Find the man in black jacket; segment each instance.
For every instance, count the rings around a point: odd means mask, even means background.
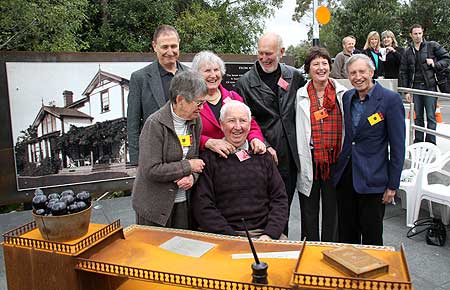
[[[244,99],[246,103],[250,108],[256,121],[259,125],[266,140],[272,148],[269,147],[268,151],[273,155],[275,160],[278,164],[278,170],[284,182],[290,206],[295,191],[297,171],[300,167],[299,157],[297,152],[295,122],[295,99],[298,88],[302,87],[306,82],[302,75],[295,68],[280,63],[280,59],[284,55],[285,49],[282,44],[282,40],[280,36],[274,33],[267,33],[260,38],[258,42],[258,59],[255,63],[252,69],[242,76],[236,83],[236,90]],[[287,236],[287,226],[284,232]],[[276,155],[273,150],[275,148]]]
[[[406,49],[401,61],[399,77],[399,86],[431,91],[437,91],[435,72],[450,65],[450,57],[448,52],[441,46],[437,43],[432,41],[424,41],[423,36],[423,30],[422,26],[418,24],[414,24],[410,29],[410,35],[412,39],[410,46]],[[435,97],[422,95],[414,95],[414,108],[416,115],[415,124],[424,128],[424,110],[425,108],[427,119],[427,129],[436,130],[436,120],[435,115],[437,100]],[[415,131],[415,136],[414,143],[424,141],[424,132]],[[425,141],[436,144],[436,136],[427,133]],[[405,97],[409,103],[412,99],[411,94],[406,94]]]

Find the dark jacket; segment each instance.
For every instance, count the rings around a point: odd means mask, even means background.
[[[277,95],[263,82],[259,75],[256,64],[236,82],[236,92],[244,98],[246,104],[250,107],[252,114],[259,125],[267,142],[277,151],[279,162],[278,168],[282,170],[288,165],[290,160],[294,160],[298,170],[300,168],[300,164],[297,151],[295,121],[295,102],[297,89],[302,87],[306,82],[302,75],[293,67],[281,64],[281,77],[289,84],[286,90],[279,86]]]
[[[389,79],[398,79],[401,61],[402,56],[404,52],[404,49],[400,47],[396,47],[394,52],[390,52],[386,54],[386,59],[383,63],[384,67],[384,78]]]
[[[369,48],[363,51],[363,53],[367,55],[372,61],[375,67],[375,69],[373,79],[376,79],[380,77],[384,77],[384,64],[382,60],[382,57],[380,52],[376,53],[377,54],[378,62],[378,68],[376,65],[375,59],[373,54],[372,53],[373,49]]]
[[[384,88],[377,82],[368,98],[366,106],[354,134],[352,128],[351,100],[355,93],[355,89],[347,91],[343,97],[345,129],[345,138],[333,179],[334,185],[338,185],[347,165],[351,159],[354,190],[361,194],[382,193],[387,189],[398,189],[405,156],[405,112],[401,96],[393,91]],[[373,116],[378,113],[383,116],[382,120],[371,125],[369,119],[373,120]]]
[[[137,165],[139,153],[139,136],[142,128],[147,118],[152,114],[163,106],[166,102],[158,65],[158,61],[154,61],[149,65],[139,70],[132,73],[130,80],[128,99],[127,116],[127,126],[129,150],[130,160],[130,164]],[[180,71],[188,70],[190,68],[179,63]]]
[[[435,62],[435,69],[438,70],[450,66],[450,57],[448,52],[436,42],[432,41],[425,41],[421,43],[419,50],[419,60],[421,69],[425,80],[425,84],[427,88],[436,88],[436,82],[433,67],[427,65],[426,60],[428,58],[434,58]],[[401,61],[399,77],[399,87],[403,87],[412,88],[415,74],[415,70],[416,58],[415,54],[414,43],[411,43],[409,47],[406,49]]]
[[[188,159],[198,158],[199,152],[199,144],[201,129],[201,119],[197,118],[188,122],[188,132],[192,137],[192,144],[188,151],[185,159],[183,159],[183,151],[178,137],[174,128],[173,119],[170,106],[172,105],[168,101],[162,108],[150,116],[145,123],[140,138],[140,143],[139,164],[135,181],[134,181],[132,193],[132,204],[133,208],[137,214],[154,223],[165,226],[167,222],[173,207],[178,187],[174,180],[193,174]],[[198,174],[194,173],[194,182],[198,178]]]

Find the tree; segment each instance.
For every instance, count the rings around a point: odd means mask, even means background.
[[[257,38],[263,31],[264,20],[272,14],[275,8],[281,7],[283,0],[247,0],[243,1],[223,0],[213,0],[194,4],[180,15],[175,24],[180,34],[183,50],[189,52],[197,52],[201,50],[208,49],[220,53],[249,53],[253,52],[256,45]]]
[[[0,50],[7,50],[55,51],[78,51],[83,49],[87,44],[80,39],[79,31],[86,20],[85,10],[87,6],[87,0],[62,0],[58,1],[46,0],[2,0],[0,3],[0,12],[2,16],[0,19],[0,27],[2,27],[0,34]]]
[[[286,51],[286,55],[293,56],[294,58],[294,66],[298,68],[299,68],[303,65],[306,58],[311,47],[311,42],[307,41],[302,41],[301,43],[295,46],[290,45]]]
[[[312,10],[313,0],[296,0],[296,7],[294,13],[292,17],[292,20],[299,22],[301,22],[302,18],[308,15],[312,18]],[[338,0],[320,0],[318,1],[319,5],[327,6],[330,10],[334,9],[340,1]]]
[[[357,40],[357,48],[362,49],[366,40],[367,35],[371,31],[376,31],[381,32],[388,29],[393,31],[395,35],[400,35],[402,29],[401,6],[399,0],[375,0],[371,1],[349,0],[344,0],[340,1],[322,1],[322,3],[327,3],[331,10],[332,17],[330,23],[321,27],[320,34],[320,43],[327,48],[332,56],[342,50],[341,42],[343,37],[350,35],[354,35]],[[310,7],[312,0],[297,0],[296,14],[293,15],[293,19],[300,19]]]
[[[409,30],[410,26],[416,23],[421,24],[425,31],[425,36],[427,40],[431,40],[439,42],[442,45],[448,50],[450,49],[450,0],[442,0],[437,4],[436,2],[427,0],[412,0],[405,3],[402,8],[402,17],[404,25],[402,27],[402,32],[405,40],[410,41],[409,34]]]
[[[158,25],[174,23],[177,16],[176,7],[177,1],[171,0],[90,0],[89,17],[89,21],[84,28],[84,34],[85,41],[90,45],[84,50],[89,51],[149,51],[151,47],[152,36],[153,32]]]

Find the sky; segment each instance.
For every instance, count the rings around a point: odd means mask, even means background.
[[[281,35],[283,39],[284,46],[287,48],[291,45],[295,45],[299,44],[303,40],[307,40],[307,33],[309,29],[306,25],[308,20],[302,20],[302,24],[291,20],[293,15],[296,3],[296,0],[284,0],[283,8],[276,10],[274,17],[266,21],[266,32],[275,32]],[[309,21],[312,21],[310,17],[308,17]]]

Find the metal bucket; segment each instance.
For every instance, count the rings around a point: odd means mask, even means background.
[[[91,211],[92,205],[90,207],[82,211],[77,213],[59,216],[43,216],[32,213],[35,221],[40,232],[43,238],[47,240],[60,242],[65,241],[73,240],[81,237],[87,233],[89,227]]]

